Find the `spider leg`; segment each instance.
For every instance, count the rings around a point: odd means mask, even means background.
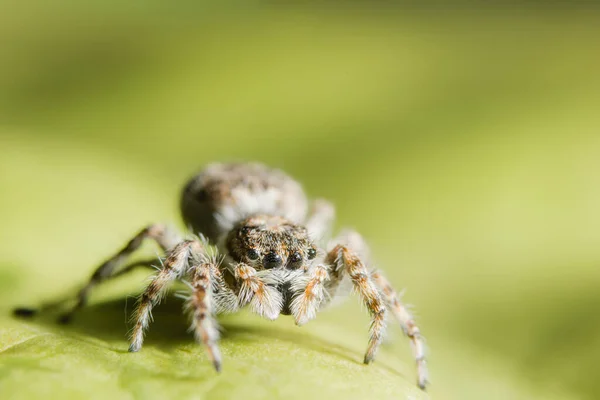
[[[170,283],[184,275],[188,271],[190,257],[203,251],[203,244],[197,240],[185,240],[174,247],[170,250],[161,270],[156,274],[139,299],[132,319],[136,321],[130,337],[130,343],[129,352],[137,352],[141,347],[143,342],[144,332],[148,326],[151,318],[151,313],[153,306],[159,303],[167,288]]]
[[[252,311],[267,319],[274,320],[279,316],[283,306],[283,301],[281,293],[274,287],[267,284],[276,282],[265,282],[253,267],[241,263],[234,266],[234,276],[240,283],[240,289],[238,293],[238,298],[239,308],[249,303]]]
[[[77,299],[77,303],[67,312],[63,314],[59,318],[59,323],[66,323],[70,322],[75,313],[87,304],[87,298],[88,298],[90,289],[99,284],[107,281],[112,280],[127,274],[140,267],[153,268],[154,265],[160,265],[160,260],[156,258],[151,259],[139,260],[126,265],[116,272],[96,282],[89,282],[79,293]],[[71,299],[69,298],[65,300]]]
[[[330,235],[335,217],[335,208],[329,201],[322,199],[318,199],[313,202],[311,213],[306,221],[305,225],[311,237],[318,242],[324,240]]]
[[[386,309],[385,304],[375,283],[371,277],[367,268],[360,257],[349,247],[340,243],[332,249],[326,256],[326,262],[335,267],[332,271],[332,285],[330,288],[336,289],[345,273],[353,283],[355,289],[361,297],[365,304],[371,316],[370,337],[368,347],[364,359],[364,363],[367,364],[373,360],[380,345],[383,339],[386,325]]]
[[[82,308],[87,302],[90,293],[93,288],[99,284],[107,280],[121,275],[134,269],[135,267],[143,265],[149,265],[157,259],[141,261],[123,267],[122,270],[115,273],[126,259],[136,250],[140,247],[144,240],[148,238],[156,241],[163,251],[165,251],[180,241],[179,235],[164,225],[160,224],[154,224],[143,229],[130,240],[125,247],[98,267],[94,272],[86,285],[79,290],[76,296],[76,302],[72,309],[60,317],[59,321],[63,323],[68,322],[76,311]],[[44,304],[37,309],[31,308],[18,308],[14,310],[15,314],[21,316],[31,316],[41,311],[43,312],[58,308],[73,299],[70,295],[57,301],[49,302]]]
[[[413,350],[417,365],[418,385],[423,390],[427,384],[428,374],[424,351],[424,342],[419,330],[412,316],[405,306],[401,303],[397,293],[383,275],[379,272],[374,272],[369,275],[379,291],[388,310],[393,314],[412,343]],[[370,252],[368,246],[360,234],[351,230],[347,230],[338,237],[339,242],[354,250],[359,257],[364,260],[368,260]],[[340,269],[334,269],[330,271],[331,281],[326,283],[328,292],[334,292],[343,277],[340,273],[344,271]],[[336,261],[331,257],[331,262]]]
[[[214,317],[215,309],[213,294],[213,288],[214,280],[211,273],[215,266],[214,259],[207,262],[203,262],[194,268],[191,284],[193,291],[188,304],[193,311],[192,318],[192,326],[197,341],[203,343],[206,348],[209,357],[216,371],[220,373],[221,367],[221,355],[217,344],[219,337],[218,325]]]
[[[127,245],[97,268],[88,282],[77,294],[77,301],[73,308],[68,312],[61,316],[59,320],[64,323],[69,321],[78,310],[85,306],[89,297],[91,290],[96,286],[118,275],[121,275],[140,265],[150,265],[146,262],[140,262],[135,265],[126,266],[123,270],[115,273],[124,260],[128,257],[141,246],[145,239],[152,239],[165,251],[173,246],[181,240],[178,235],[171,230],[167,226],[160,224],[155,224],[147,227],[142,230],[129,241]]]
[[[297,325],[300,326],[315,318],[317,312],[325,299],[326,292],[324,284],[329,278],[327,267],[323,265],[317,265],[309,272],[308,281],[303,280],[291,287],[293,292],[299,292],[292,302],[291,307],[291,311]]]
[[[425,356],[423,339],[419,328],[416,324],[411,314],[401,302],[397,293],[385,277],[380,272],[374,272],[371,276],[380,290],[388,307],[399,323],[404,332],[411,340],[413,351],[417,366],[418,385],[421,389],[425,389],[428,377],[428,371]]]

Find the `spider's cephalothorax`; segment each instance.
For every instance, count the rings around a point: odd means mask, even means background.
[[[309,237],[306,228],[296,224],[282,217],[267,215],[257,215],[246,218],[235,225],[228,235],[226,243],[227,252],[234,261],[250,265],[257,270],[280,268],[308,270],[309,265],[316,255],[316,248]]]
[[[186,305],[192,311],[192,326],[198,341],[205,345],[210,359],[217,370],[221,368],[216,315],[249,306],[254,312],[268,319],[276,319],[280,314],[292,315],[298,326],[308,322],[335,297],[343,294],[344,281],[351,282],[371,314],[370,337],[364,363],[372,361],[383,338],[388,312],[393,315],[412,342],[417,366],[418,386],[424,389],[427,382],[427,370],[422,336],[410,313],[401,302],[397,293],[381,273],[370,270],[367,247],[359,233],[348,231],[327,242],[334,216],[333,206],[325,200],[314,200],[310,214],[307,199],[300,185],[286,174],[257,163],[211,164],[188,182],[182,193],[181,208],[184,221],[196,236],[185,238],[172,229],[158,223],[143,229],[120,251],[96,269],[89,282],[78,293],[76,306],[61,319],[66,321],[85,304],[92,288],[102,282],[128,272],[140,265],[159,265],[160,269],[140,297],[134,315],[134,325],[130,340],[130,351],[137,351],[141,348],[145,331],[151,320],[151,309],[159,303],[169,284],[175,280],[187,280],[191,289]],[[146,238],[156,240],[166,256],[159,262],[155,259],[123,265],[126,258],[137,249]],[[19,315],[32,315],[32,309],[17,309]]]

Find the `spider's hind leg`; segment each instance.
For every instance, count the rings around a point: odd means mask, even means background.
[[[96,269],[87,283],[78,292],[76,296],[76,303],[71,309],[59,318],[59,322],[65,323],[70,321],[75,312],[84,307],[93,288],[106,281],[125,274],[140,266],[150,266],[158,261],[156,258],[149,260],[138,261],[122,267],[123,262],[134,252],[141,246],[145,239],[153,239],[161,248],[164,251],[174,246],[181,240],[180,236],[171,229],[164,225],[160,224],[155,224],[147,227],[142,230],[129,241],[126,246],[102,264]],[[46,303],[37,309],[33,308],[18,308],[13,311],[15,315],[28,317],[40,312],[53,310],[62,306],[73,299],[71,295],[57,301]]]
[[[170,228],[162,224],[153,224],[143,229],[128,242],[127,245],[97,268],[88,282],[77,294],[77,301],[75,305],[71,310],[60,317],[59,321],[64,323],[69,322],[73,315],[86,304],[90,293],[93,288],[103,282],[126,273],[141,265],[150,265],[152,264],[142,262],[125,267],[121,271],[117,271],[121,264],[126,259],[141,246],[146,239],[152,239],[159,245],[163,252],[174,246],[181,241],[181,237]]]

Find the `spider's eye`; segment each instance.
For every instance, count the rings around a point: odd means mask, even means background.
[[[317,254],[316,249],[312,248],[311,247],[308,251],[308,259],[311,260],[315,258]]]
[[[302,260],[302,256],[297,252],[295,252],[291,254],[289,258],[289,262],[292,264],[297,264],[301,262]]]
[[[247,235],[252,231],[253,227],[247,226],[243,226],[240,231],[240,234],[243,236]]]
[[[253,261],[257,260],[259,257],[259,255],[257,251],[253,249],[249,249],[246,254],[248,258],[249,259]]]
[[[274,252],[269,252],[271,253],[266,254],[263,260],[265,269],[269,269],[276,268],[280,267],[282,264],[282,260],[281,256]]]

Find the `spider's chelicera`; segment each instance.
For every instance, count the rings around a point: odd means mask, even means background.
[[[331,241],[327,241],[334,218],[334,207],[322,198],[314,201],[309,213],[308,201],[301,186],[286,174],[257,163],[211,164],[188,182],[181,195],[181,207],[183,218],[190,230],[199,235],[185,238],[173,229],[161,224],[151,225],[142,230],[120,251],[96,269],[90,280],[78,293],[75,307],[60,319],[65,322],[79,309],[85,305],[91,289],[100,283],[124,274],[141,265],[156,265],[160,268],[139,298],[133,318],[134,325],[130,338],[130,352],[137,352],[142,346],[144,333],[150,323],[152,308],[159,303],[169,284],[176,280],[188,281],[191,291],[186,303],[192,315],[192,326],[198,341],[203,343],[216,370],[221,370],[221,357],[218,346],[219,332],[215,316],[222,313],[234,312],[246,306],[259,315],[272,320],[283,314],[292,316],[298,326],[307,323],[335,297],[343,294],[344,281],[350,281],[369,311],[372,319],[368,346],[364,359],[365,364],[372,361],[383,339],[388,311],[393,315],[411,341],[417,366],[418,386],[424,389],[428,380],[422,335],[410,313],[400,301],[398,294],[380,272],[369,270],[368,249],[358,232],[346,231]],[[130,254],[139,248],[145,239],[154,239],[165,253],[160,263],[155,259],[123,265]],[[18,315],[32,315],[35,309],[16,309]]]

